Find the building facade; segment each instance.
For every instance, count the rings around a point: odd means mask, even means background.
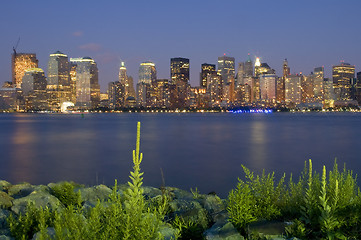
[[[52,110],[60,110],[61,104],[64,102],[72,102],[73,99],[71,95],[72,94],[70,72],[70,66],[68,56],[59,51],[55,52],[49,56],[48,66],[47,90],[49,95],[49,105]]]
[[[13,87],[17,88],[21,88],[22,79],[26,71],[27,70],[31,68],[38,68],[38,61],[35,53],[17,53],[15,51],[12,55],[12,60],[11,64],[12,68],[12,79]]]
[[[185,58],[171,58],[170,63],[170,67],[171,85],[173,85],[171,88],[170,107],[174,109],[179,108],[183,108],[188,107],[188,103],[190,91],[190,87],[189,83],[190,77],[189,73],[190,71],[189,59]]]
[[[342,62],[338,65],[336,65],[332,67],[333,84],[335,93],[337,100],[351,100],[351,90],[350,92],[351,84],[351,80],[356,77],[355,76],[355,66],[349,64],[349,63]]]
[[[75,70],[76,68],[76,102],[75,106],[81,109],[93,109],[98,107],[100,102],[100,89],[98,81],[98,70],[96,62],[92,58],[88,57],[84,57],[82,58],[71,58],[70,60],[72,64],[76,65]]]
[[[23,92],[23,96],[25,97],[25,110],[48,110],[48,100],[47,87],[47,83],[45,75],[43,70],[39,68],[33,68],[27,70],[24,75],[22,81],[21,87]]]

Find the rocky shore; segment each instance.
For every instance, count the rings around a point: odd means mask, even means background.
[[[221,199],[216,194],[200,194],[197,192],[190,192],[176,188],[170,187],[163,188],[163,192],[159,189],[154,187],[144,186],[144,199],[149,200],[161,197],[165,190],[170,197],[169,206],[169,212],[166,216],[167,219],[173,219],[177,216],[189,219],[201,226],[202,231],[201,235],[203,239],[213,239],[211,240],[225,239],[229,240],[244,239],[238,232],[228,219],[228,214],[226,209],[225,200]],[[28,183],[15,184],[15,185],[3,180],[0,184],[0,240],[11,239],[15,239],[11,234],[7,221],[10,214],[18,215],[26,213],[27,206],[31,201],[36,208],[43,208],[47,207],[51,210],[55,210],[66,206],[54,195],[54,188],[65,182],[53,183],[46,185],[32,185]],[[90,186],[75,185],[74,191],[81,193],[81,203],[84,208],[93,208],[99,200],[104,203],[108,200],[113,188],[103,185]],[[166,239],[174,239],[176,230],[170,223],[165,223],[161,228],[161,232]],[[122,195],[128,186],[126,185],[118,185],[118,194]],[[278,235],[267,235],[267,239],[286,239]],[[54,230],[48,227],[49,235]],[[35,233],[32,239],[39,239]]]

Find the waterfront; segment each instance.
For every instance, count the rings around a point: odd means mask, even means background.
[[[0,145],[1,159],[0,178],[15,183],[25,181],[35,184],[42,184],[64,180],[69,180],[90,185],[98,183],[113,184],[116,177],[121,184],[127,181],[132,165],[132,151],[135,146],[136,122],[141,120],[141,151],[145,155],[141,167],[144,172],[144,184],[158,187],[162,184],[160,167],[163,169],[166,186],[174,186],[188,190],[197,187],[202,194],[214,191],[223,197],[236,185],[238,177],[243,177],[241,163],[259,174],[264,169],[275,172],[278,177],[285,171],[288,177],[291,172],[299,174],[303,168],[304,162],[311,157],[315,168],[319,173],[324,163],[330,170],[336,156],[340,165],[345,164],[356,173],[361,173],[361,166],[359,152],[361,145],[361,113],[247,113],[243,114],[221,113],[143,113],[85,114],[84,119],[78,114],[0,114]]]

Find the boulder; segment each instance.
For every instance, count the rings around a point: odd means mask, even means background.
[[[13,240],[14,238],[4,235],[0,235],[0,240]]]
[[[47,229],[47,233],[50,237],[50,239],[55,239],[55,229],[52,227],[48,227]],[[38,233],[35,233],[32,239],[33,240],[38,240],[43,239],[40,236],[40,232],[36,232]]]
[[[6,229],[8,227],[7,224],[7,219],[10,215],[10,211],[2,209],[0,209],[0,229]]]
[[[181,199],[177,199],[172,201],[169,203],[170,210],[172,211],[172,218],[175,218],[175,216],[178,216],[182,218],[187,221],[191,221],[198,224],[204,229],[206,229],[208,225],[209,221],[207,215],[207,211],[203,208],[202,207],[199,202],[193,200],[189,201]]]
[[[20,183],[22,184],[13,185],[9,186],[8,189],[8,194],[12,197],[16,199],[19,198],[25,197],[27,196],[34,191],[34,186],[28,183]]]
[[[97,185],[97,186],[79,189],[81,194],[81,198],[85,205],[89,205],[94,207],[97,204],[98,200],[102,201],[106,201],[109,199],[109,195],[110,195],[112,191],[113,190],[104,185]]]
[[[13,205],[12,202],[13,198],[11,197],[6,193],[2,191],[0,191],[0,208],[5,208],[5,209],[9,208]]]
[[[161,226],[160,225],[160,229],[159,231],[162,235],[164,238],[164,240],[167,240],[176,239],[177,230],[173,228],[172,227],[170,224],[165,224]]]
[[[7,190],[7,189],[11,184],[8,182],[4,180],[0,180],[0,191],[2,191]]]
[[[143,192],[145,199],[150,199],[156,197],[160,195],[162,195],[162,191],[160,189],[152,187],[146,186],[144,186],[143,188],[142,186]]]
[[[213,222],[216,222],[217,220],[217,214],[221,213],[226,210],[226,208],[224,203],[222,199],[215,195],[206,195],[204,199],[201,202],[201,203],[211,217]]]
[[[171,195],[174,199],[179,199],[190,200],[194,200],[193,195],[193,194],[187,191],[180,189],[172,187],[166,187],[166,191],[167,189]]]
[[[48,192],[40,191],[35,191],[29,195],[25,197],[13,200],[13,205],[11,208],[12,211],[17,214],[24,214],[26,210],[27,205],[31,202],[35,204],[33,205],[38,208],[42,207],[43,208],[47,207],[52,210],[55,210],[60,207],[63,207],[62,203],[55,197],[49,193]]]
[[[211,227],[211,228],[204,232],[205,239],[210,240],[244,240],[244,237],[240,235],[236,229],[233,225],[233,224],[227,221],[220,221],[216,223]]]

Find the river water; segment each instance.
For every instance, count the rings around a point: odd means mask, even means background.
[[[145,155],[140,169],[144,172],[144,184],[158,187],[162,185],[161,168],[164,175],[165,185],[182,188],[186,190],[198,188],[201,193],[215,192],[225,198],[229,191],[236,186],[238,177],[243,178],[242,164],[257,173],[275,171],[277,178],[285,172],[287,177],[292,173],[297,176],[302,172],[305,160],[312,159],[315,170],[320,172],[323,164],[330,170],[336,157],[341,168],[345,164],[357,174],[361,173],[361,113],[319,113],[190,113],[117,113],[85,114],[83,118],[80,114],[0,114],[0,178],[15,183],[26,181],[35,184],[44,184],[64,180],[70,180],[88,185],[103,183],[109,185],[114,184],[114,179],[121,183],[127,183],[132,165],[132,151],[135,147],[137,122],[141,121],[141,151]]]

